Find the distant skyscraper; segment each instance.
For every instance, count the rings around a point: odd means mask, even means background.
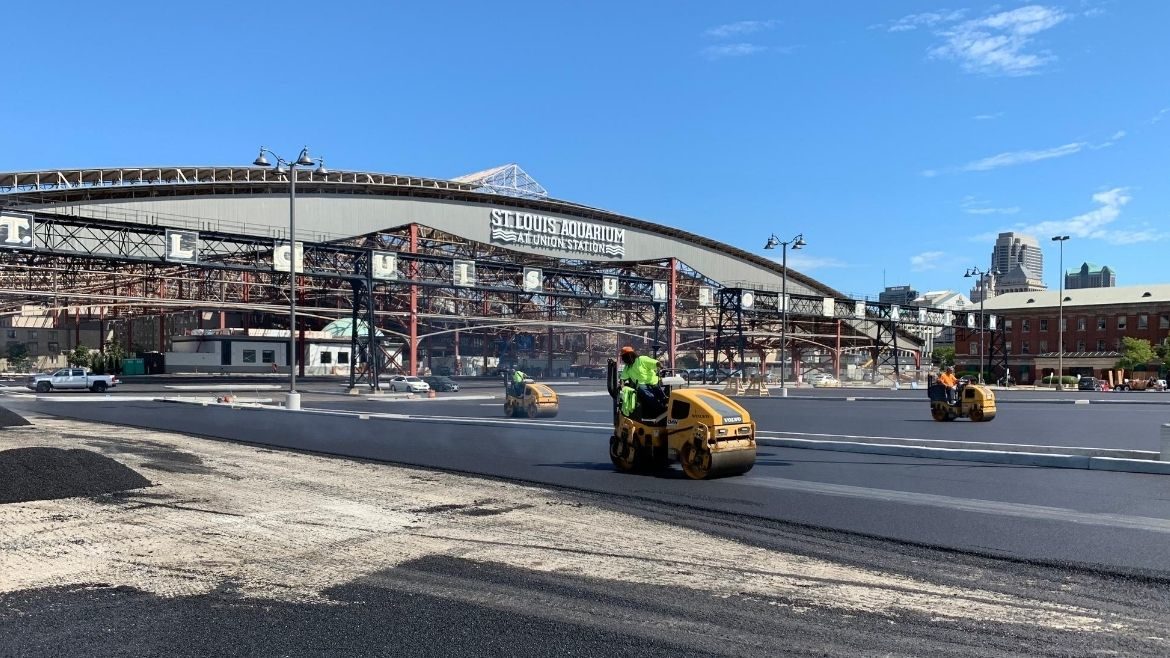
[[[1011,292],[1024,292],[1046,290],[1043,280],[1043,255],[1038,242],[1034,237],[1012,232],[999,233],[992,252],[991,271],[997,273],[994,282],[989,286],[988,297]],[[973,300],[982,296],[973,290],[971,295]]]
[[[887,287],[879,295],[879,302],[899,305],[904,306],[910,305],[919,295],[918,291],[914,290],[908,285],[903,286],[891,286]]]
[[[1074,289],[1112,287],[1116,286],[1116,273],[1107,266],[1099,266],[1085,261],[1079,268],[1067,271],[1065,275],[1065,289]]]

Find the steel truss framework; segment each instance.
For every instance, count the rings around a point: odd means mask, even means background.
[[[503,341],[521,333],[538,334],[551,368],[553,352],[573,356],[578,362],[597,363],[613,352],[615,335],[676,358],[682,345],[709,345],[708,336],[715,333],[714,350],[742,360],[744,349],[773,349],[779,333],[779,293],[741,288],[718,289],[718,284],[673,258],[643,262],[604,263],[546,258],[474,242],[415,223],[361,236],[326,242],[303,242],[303,270],[297,273],[298,302],[304,328],[316,328],[340,316],[362,321],[370,328],[366,336],[353,336],[354,364],[364,363],[363,384],[376,388],[378,371],[395,360],[392,344],[400,346],[411,372],[417,372],[419,345],[450,347],[459,355],[462,334],[479,336],[479,347],[487,357],[490,336]],[[0,249],[0,312],[15,313],[24,305],[39,304],[56,313],[116,320],[180,312],[233,309],[253,312],[266,326],[287,328],[288,274],[272,268],[277,242],[270,237],[200,230],[198,263],[168,262],[166,227],[41,212],[35,213],[33,249]],[[915,351],[921,342],[893,329],[908,324],[973,327],[972,312],[955,312],[789,294],[789,331],[793,349],[826,348],[837,356],[848,347],[868,345],[878,353],[888,353],[896,341]],[[375,250],[397,254],[397,279],[375,280],[371,266]],[[454,285],[457,261],[473,263],[475,280],[468,285]],[[539,290],[525,291],[525,268],[540,268]],[[700,303],[702,288],[712,291],[711,306]],[[616,278],[617,290],[604,290],[604,277]],[[753,303],[744,306],[744,293],[751,293]],[[655,285],[666,284],[665,298]]]
[[[981,314],[977,311],[955,311],[925,307],[914,307],[850,299],[789,294],[787,298],[788,310],[788,350],[796,364],[802,351],[819,350],[831,355],[834,371],[839,373],[841,354],[861,350],[869,352],[875,377],[880,367],[889,367],[900,373],[903,356],[910,356],[917,368],[922,366],[923,339],[905,331],[910,327],[955,328],[976,332],[981,324],[990,338],[988,356],[993,372],[1006,373],[1005,332],[997,329],[996,316]],[[762,364],[765,353],[779,349],[780,326],[783,322],[783,302],[780,292],[739,287],[719,289],[717,297],[717,314],[713,349],[724,358],[730,371],[744,362],[745,351],[758,351]]]

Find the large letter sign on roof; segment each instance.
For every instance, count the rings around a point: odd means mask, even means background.
[[[620,290],[618,277],[610,276],[603,276],[602,281],[602,297],[613,298],[618,296]]]
[[[473,287],[475,284],[475,279],[476,275],[475,270],[476,265],[474,261],[462,260],[455,260],[453,263],[453,285],[463,287]]]
[[[372,277],[377,280],[392,280],[397,279],[398,273],[397,254],[392,252],[378,251],[372,252],[371,270]]]
[[[290,254],[291,250],[288,242],[277,240],[275,244],[273,252],[273,269],[278,272],[290,272]],[[296,254],[295,272],[300,273],[304,272],[303,249],[303,243],[298,241],[295,248]]]
[[[665,281],[652,281],[652,301],[658,303],[666,302],[668,298],[668,283]]]
[[[525,292],[541,292],[543,288],[543,274],[540,268],[525,267],[523,273],[523,288]]]
[[[198,233],[194,231],[174,229],[165,229],[166,246],[165,259],[171,262],[198,263]]]
[[[35,248],[34,239],[34,218],[30,214],[5,212],[0,215],[0,247],[8,248],[29,249]]]

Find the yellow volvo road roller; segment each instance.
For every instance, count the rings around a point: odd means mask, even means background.
[[[948,400],[947,389],[943,384],[935,383],[928,387],[928,394],[931,404],[931,411],[933,419],[941,422],[952,421],[958,418],[968,418],[974,422],[987,422],[994,419],[997,411],[994,392],[987,386],[976,384],[968,384],[959,388],[957,392],[957,401]]]
[[[559,398],[553,389],[546,385],[537,383],[530,379],[525,379],[518,384],[508,383],[506,387],[504,409],[505,417],[549,418],[555,417],[559,410]]]
[[[668,469],[673,461],[677,460],[689,478],[698,480],[744,474],[753,467],[756,457],[756,428],[747,411],[725,396],[713,390],[684,388],[685,381],[680,378],[663,378],[662,384],[666,397],[665,409],[649,400],[639,402],[629,415],[622,413],[623,386],[616,361],[610,359],[607,370],[607,389],[613,401],[614,433],[611,437],[609,451],[612,463],[620,472],[653,473]]]

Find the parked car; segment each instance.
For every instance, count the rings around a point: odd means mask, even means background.
[[[460,389],[458,383],[446,376],[430,376],[421,378],[428,385],[431,390],[442,392],[456,392]]]
[[[43,373],[30,376],[26,384],[27,388],[43,393],[55,390],[88,390],[99,393],[114,387],[119,383],[115,376],[109,375],[95,375],[86,369],[78,368],[64,368],[51,373]]]
[[[397,392],[424,393],[430,391],[430,386],[424,381],[418,377],[398,375],[392,378],[389,383],[391,392]]]
[[[1083,391],[1104,391],[1106,383],[1104,380],[1098,379],[1091,377],[1082,377],[1078,383],[1078,390]]]
[[[811,384],[815,387],[841,387],[841,382],[835,378],[829,375],[823,375],[816,378]]]

